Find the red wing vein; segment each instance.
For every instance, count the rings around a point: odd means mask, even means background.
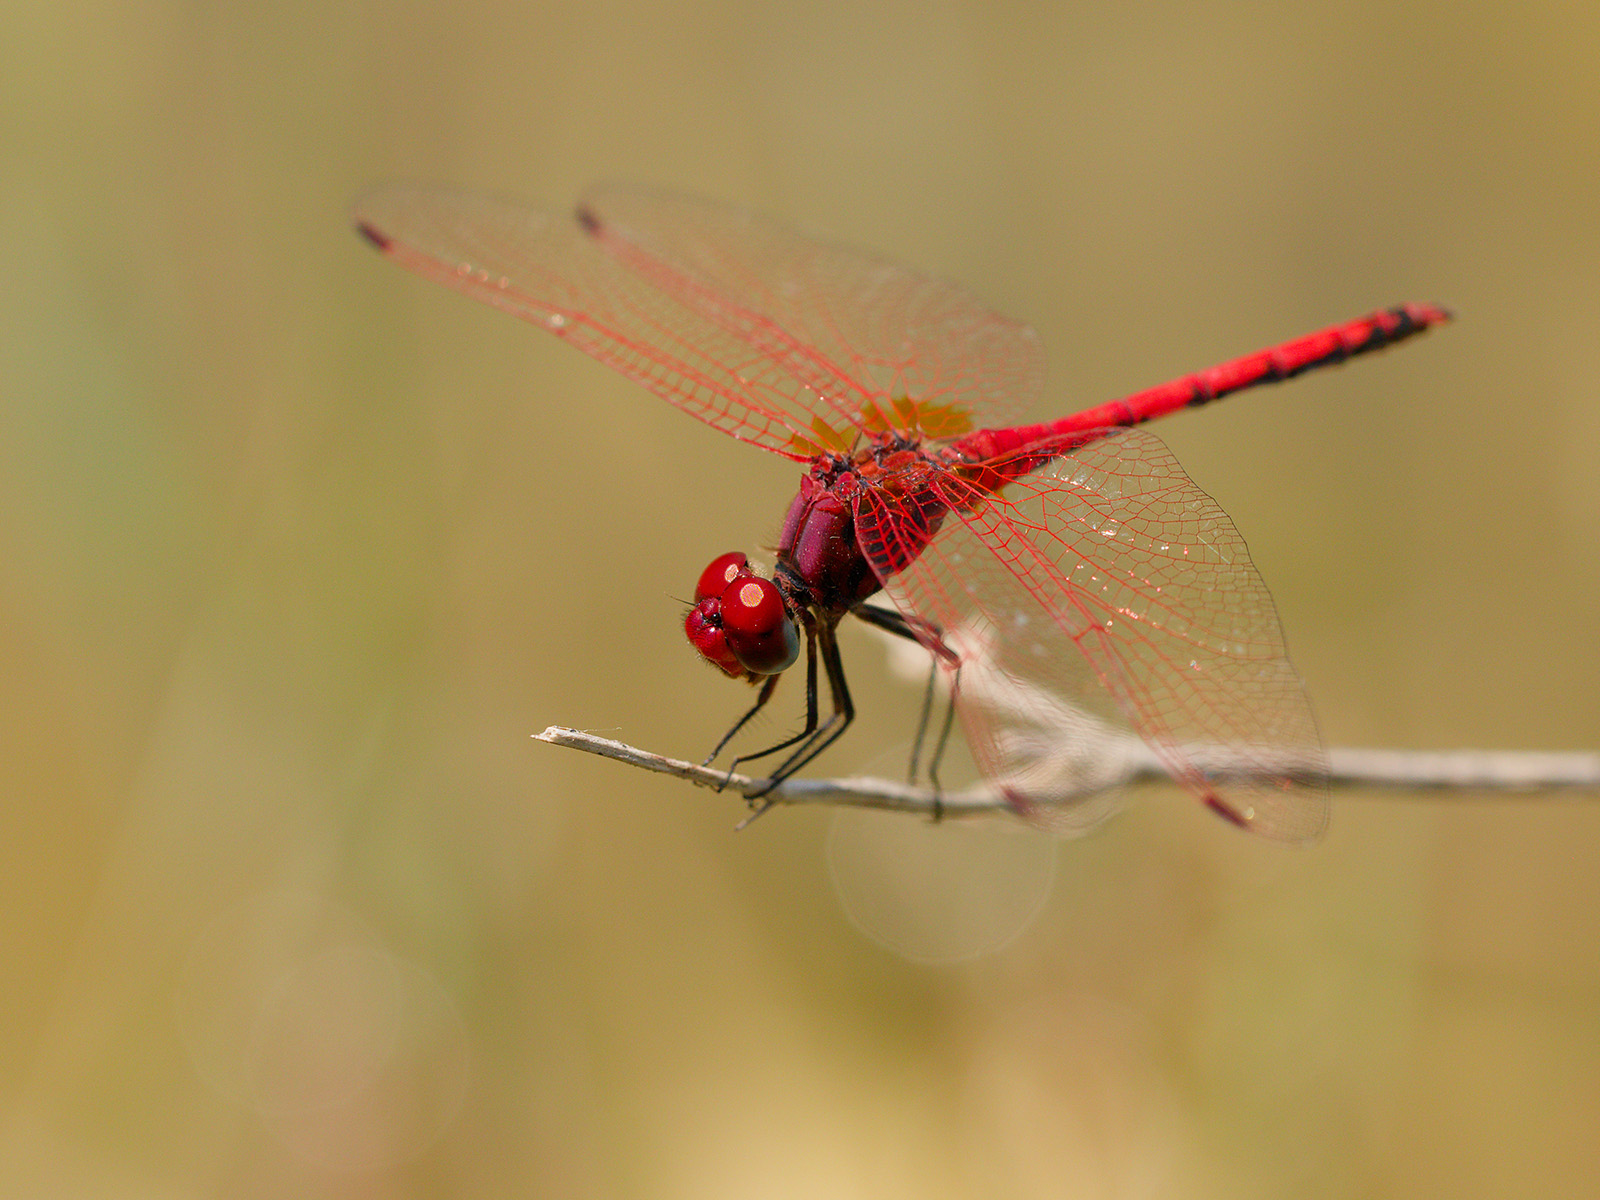
[[[1220,807],[1270,836],[1296,842],[1315,836],[1325,820],[1326,800],[1316,780],[1323,762],[1315,725],[1300,682],[1285,653],[1274,607],[1230,521],[1194,484],[1155,437],[1128,430],[1067,455],[1008,486],[1002,496],[957,511],[937,540],[897,576],[892,592],[918,615],[948,630],[977,622],[989,645],[985,661],[967,664],[991,694],[1049,693],[1096,709],[1095,680],[1179,780]],[[1037,754],[1036,716],[963,702],[963,717],[981,763],[1004,778],[1019,747]],[[960,499],[960,479],[947,475],[953,500]],[[1034,798],[1048,804],[1048,788]]]

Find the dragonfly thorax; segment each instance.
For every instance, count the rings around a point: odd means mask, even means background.
[[[855,500],[867,484],[849,460],[837,455],[819,459],[801,482],[800,489],[786,513],[777,548],[778,576],[789,584],[788,591],[801,606],[817,610],[832,622],[881,588],[881,582],[860,550],[855,531]]]

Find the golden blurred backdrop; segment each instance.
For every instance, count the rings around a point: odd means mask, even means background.
[[[1036,323],[1050,353],[1045,418],[1403,299],[1450,303],[1462,319],[1401,351],[1161,423],[1160,433],[1251,541],[1333,746],[1594,748],[1599,707],[1600,9],[1583,4],[938,3],[184,4],[15,0],[1,17],[0,572],[4,834],[0,838],[0,1193],[21,1197],[1526,1197],[1600,1193],[1600,806],[1578,797],[1339,798],[1323,845],[1291,852],[1242,837],[1169,788],[1148,789],[1098,835],[1075,843],[780,810],[734,837],[740,803],[529,741],[552,722],[588,728],[686,758],[703,754],[746,701],[683,644],[680,602],[714,553],[770,544],[797,470],[714,433],[550,338],[389,266],[350,233],[348,205],[366,186],[404,178],[477,186],[562,209],[592,180],[643,179],[735,201],[969,283],[1003,312]],[[916,700],[852,634],[852,678],[866,717],[824,765],[839,773],[898,757]]]

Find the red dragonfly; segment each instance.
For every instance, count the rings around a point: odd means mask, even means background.
[[[1327,823],[1325,759],[1304,687],[1288,659],[1273,602],[1232,523],[1141,422],[1391,345],[1450,318],[1436,305],[1400,305],[1052,422],[1013,424],[1043,388],[1043,357],[1034,331],[994,313],[965,289],[869,254],[811,240],[756,215],[696,198],[612,186],[590,192],[567,220],[476,193],[422,188],[382,189],[357,205],[358,231],[395,262],[546,328],[718,430],[802,465],[805,475],[783,523],[770,580],[737,553],[717,557],[701,576],[685,628],[695,649],[727,675],[758,685],[758,699],[711,756],[770,699],[780,673],[807,652],[807,716],[802,732],[746,760],[788,749],[768,787],[804,766],[844,731],[854,715],[835,634],[846,613],[922,643],[952,678],[952,694],[977,763],[1017,811],[1046,821],[1083,791],[1057,767],[1059,743],[1107,728],[1088,713],[1097,709],[1135,729],[1180,783],[1227,820],[1283,842],[1312,841]],[[819,721],[818,657],[833,709]],[[895,608],[867,603],[883,590]]]

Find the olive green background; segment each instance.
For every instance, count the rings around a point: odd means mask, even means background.
[[[1594,748],[1600,699],[1600,136],[1600,10],[1590,3],[1250,4],[168,4],[17,0],[0,15],[0,945],[0,1192],[23,1197],[1572,1197],[1600,1192],[1600,807],[1585,798],[1336,797],[1330,837],[1305,853],[1256,844],[1168,789],[1150,789],[1098,837],[1061,845],[1054,888],[1036,919],[1003,949],[950,966],[915,963],[859,933],[835,898],[828,811],[780,811],[734,837],[739,803],[528,740],[548,723],[576,724],[687,758],[705,752],[746,700],[682,643],[680,601],[714,553],[770,544],[797,470],[707,430],[541,333],[395,270],[349,232],[347,206],[368,185],[406,178],[480,186],[563,208],[593,179],[638,178],[733,200],[968,282],[1002,311],[1036,323],[1051,355],[1045,418],[1406,298],[1453,304],[1461,321],[1391,354],[1164,422],[1159,432],[1237,521],[1274,593],[1330,745]],[[827,766],[892,770],[916,695],[888,679],[871,640],[846,642],[865,719]]]

